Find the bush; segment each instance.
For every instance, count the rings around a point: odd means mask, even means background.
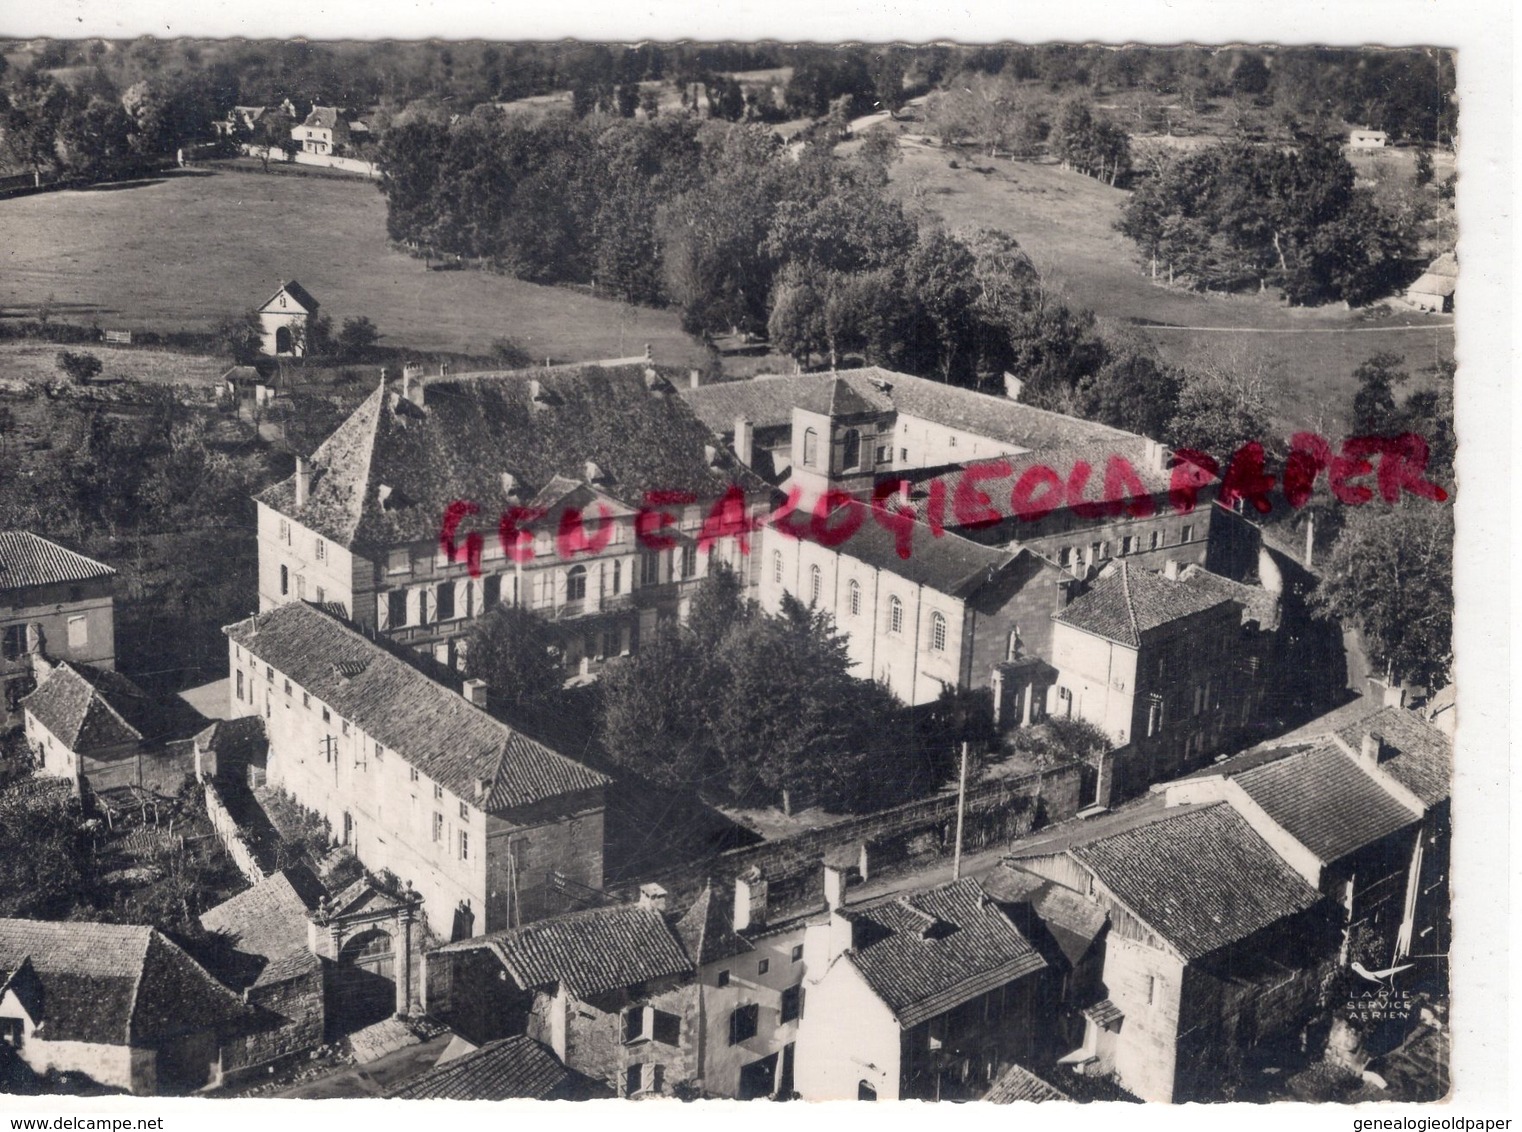
[[[508,369],[519,369],[531,367],[536,359],[516,340],[509,337],[499,337],[491,343],[491,353],[493,360],[502,367]]]
[[[75,353],[68,351],[60,351],[56,357],[56,364],[58,369],[76,382],[85,383],[99,375],[102,369],[102,363],[98,357],[88,352]]]

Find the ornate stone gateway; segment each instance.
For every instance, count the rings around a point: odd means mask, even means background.
[[[416,1010],[418,1002],[417,984],[420,961],[421,933],[415,921],[421,900],[408,889],[397,896],[384,892],[362,879],[321,905],[311,915],[310,944],[314,952],[334,963],[331,1012],[336,1024],[345,1031],[394,1015],[404,1016]]]

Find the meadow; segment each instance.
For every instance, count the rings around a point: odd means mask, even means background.
[[[569,288],[548,287],[470,270],[438,271],[388,245],[385,200],[373,184],[347,180],[211,171],[188,171],[149,181],[0,200],[0,315],[33,317],[45,302],[59,320],[127,329],[208,329],[223,317],[260,306],[285,279],[298,279],[339,326],[345,317],[367,316],[381,329],[383,344],[485,356],[495,338],[512,337],[537,358],[574,361],[639,354],[649,342],[657,362],[676,365],[700,364],[705,355],[701,345],[681,330],[676,312],[643,309]]]

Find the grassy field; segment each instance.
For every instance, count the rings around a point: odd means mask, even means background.
[[[91,353],[102,361],[102,371],[96,382],[131,381],[145,383],[208,386],[216,385],[230,363],[225,360],[198,355],[152,349],[90,345],[65,346],[27,341],[0,342],[0,379],[24,380],[38,382],[68,380],[57,370],[56,357],[60,350]]]
[[[546,287],[472,271],[429,272],[424,263],[388,248],[384,198],[371,183],[205,171],[103,189],[39,194],[0,202],[0,315],[30,314],[51,295],[56,318],[131,329],[207,328],[225,315],[251,309],[268,299],[282,279],[298,279],[338,324],[350,316],[367,315],[383,332],[382,343],[483,355],[496,337],[512,336],[538,357],[581,360],[638,354],[650,342],[657,362],[694,365],[703,359],[702,347],[681,331],[676,313],[641,309],[568,289]]]
[[[1153,342],[1165,357],[1184,364],[1214,353],[1261,363],[1272,373],[1275,413],[1283,427],[1339,427],[1352,391],[1351,372],[1372,354],[1387,350],[1402,354],[1413,369],[1453,355],[1452,318],[1400,310],[1346,311],[1340,305],[1313,309],[1287,307],[1273,295],[1200,295],[1152,282],[1130,241],[1114,229],[1127,192],[1052,165],[949,151],[923,142],[916,126],[902,137],[902,160],[892,169],[893,184],[904,198],[942,216],[952,229],[994,228],[1015,236],[1048,282],[1078,305],[1092,308],[1109,326],[1134,328]]]

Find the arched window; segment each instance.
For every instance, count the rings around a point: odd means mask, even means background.
[[[584,600],[586,596],[586,568],[579,565],[571,568],[567,573],[567,584],[566,601],[572,601]]]
[[[849,611],[852,616],[859,616],[861,612],[861,588],[858,582],[852,580],[849,584]]]
[[[815,606],[820,602],[822,589],[822,572],[816,564],[810,568],[810,603]]]
[[[817,459],[817,432],[813,428],[809,428],[804,431],[802,461],[805,466],[814,466]]]
[[[773,572],[773,579],[775,584],[781,584],[783,579],[783,558],[780,551],[774,551],[772,558]]]
[[[854,470],[860,466],[861,458],[861,440],[859,431],[855,429],[847,429],[843,435],[843,447],[842,466],[844,470]]]
[[[946,648],[947,628],[946,618],[938,612],[932,615],[931,622],[931,650],[938,652],[944,652]]]
[[[888,628],[891,633],[901,634],[903,626],[903,608],[901,600],[895,596],[890,598],[889,605],[889,621]]]

